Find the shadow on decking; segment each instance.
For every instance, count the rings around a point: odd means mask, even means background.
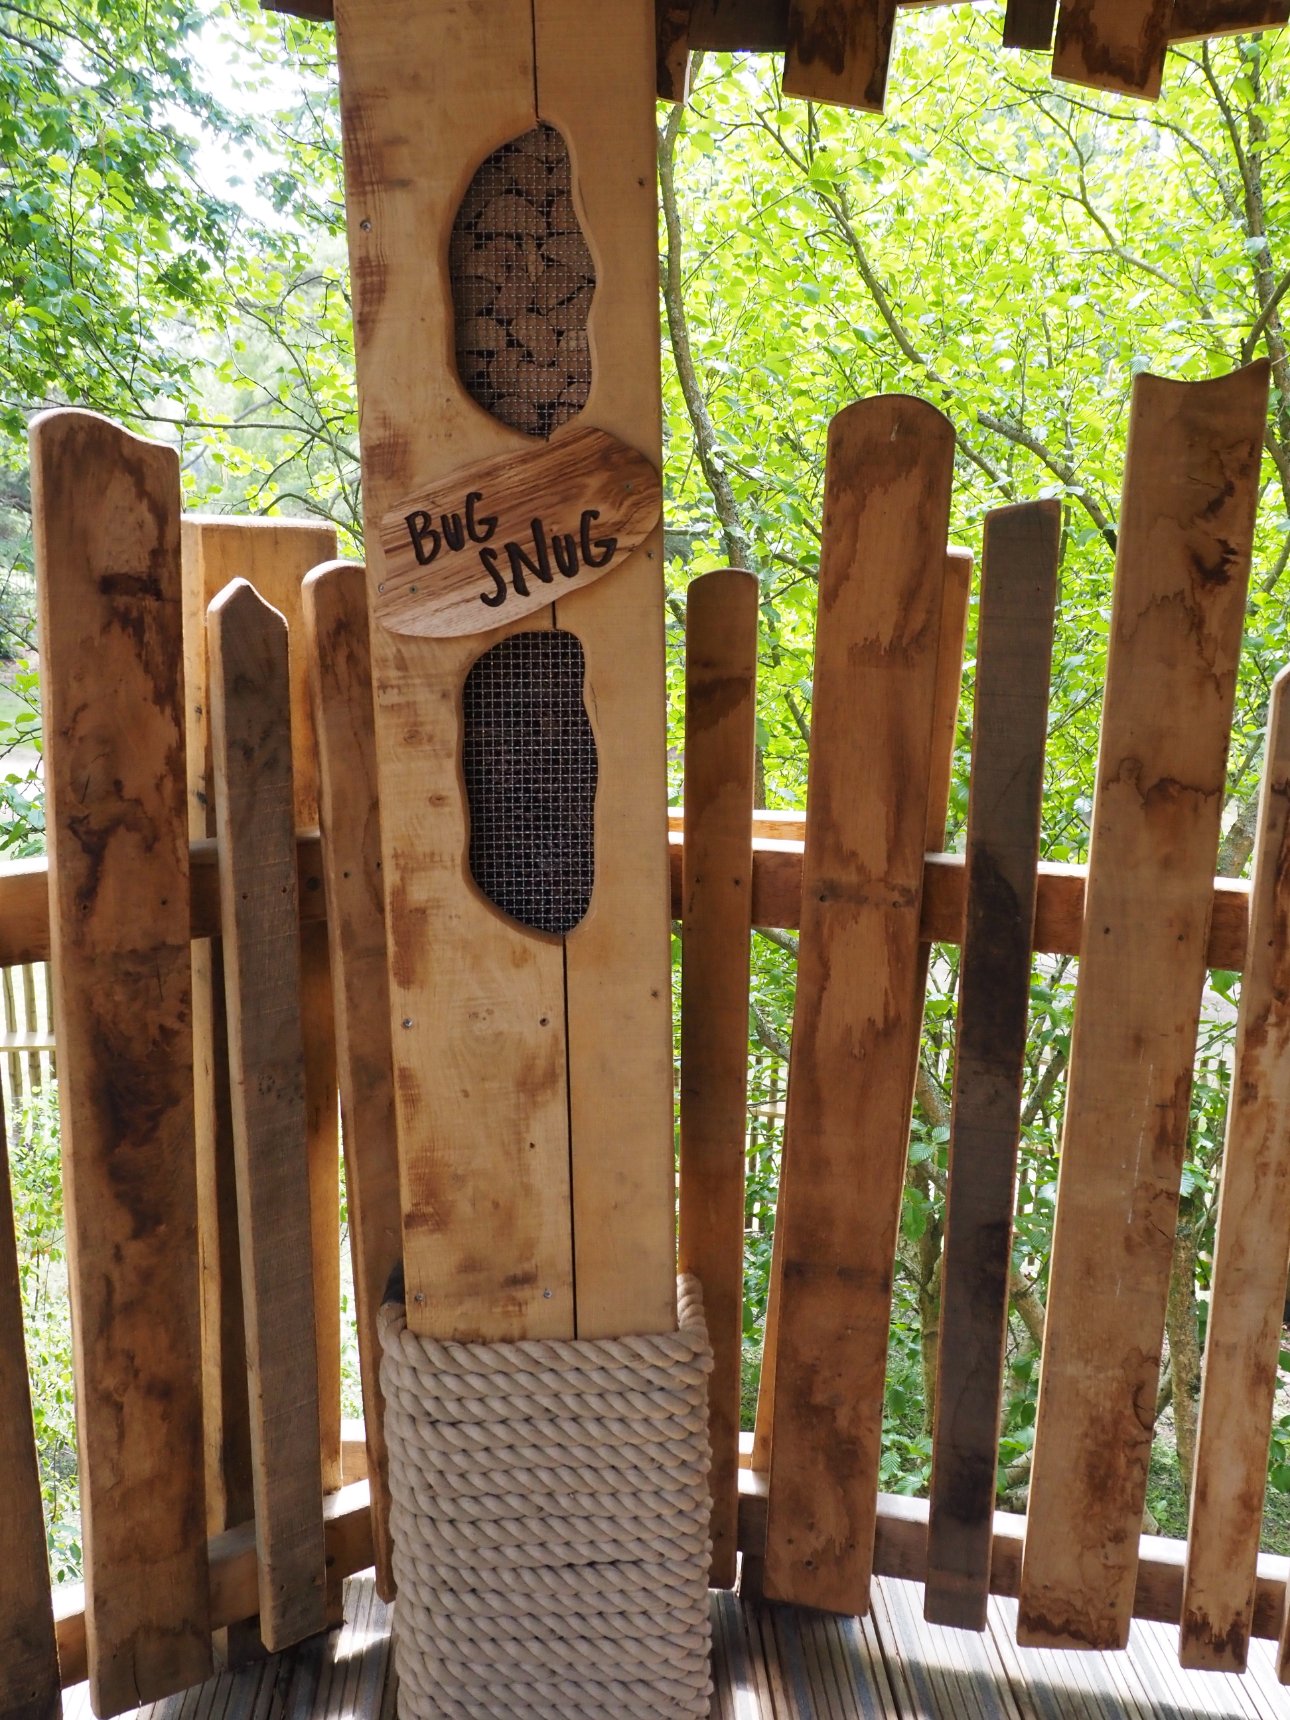
[[[878,1579],[870,1617],[860,1620],[743,1603],[730,1594],[713,1595],[715,1693],[711,1713],[720,1720],[959,1720],[1288,1720],[1290,1693],[1275,1682],[1273,1644],[1258,1640],[1252,1647],[1250,1672],[1242,1679],[1182,1672],[1175,1661],[1176,1632],[1164,1625],[1136,1622],[1130,1648],[1123,1653],[1084,1655],[1018,1649],[1013,1640],[1016,1603],[992,1599],[989,1629],[981,1637],[925,1625],[921,1586],[893,1579]],[[141,1720],[395,1720],[395,1683],[391,1669],[389,1612],[366,1574],[346,1582],[344,1626],[291,1651],[138,1711]],[[86,1685],[64,1694],[64,1720],[91,1720]]]

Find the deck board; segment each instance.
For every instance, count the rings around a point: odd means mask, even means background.
[[[987,1630],[980,1635],[927,1624],[922,1618],[922,1585],[888,1578],[875,1579],[870,1617],[858,1619],[743,1601],[728,1593],[712,1594],[715,1683],[712,1720],[1278,1720],[1290,1711],[1275,1672],[1275,1644],[1259,1639],[1253,1643],[1245,1677],[1185,1671],[1177,1665],[1175,1628],[1137,1621],[1126,1651],[1083,1653],[1016,1646],[1016,1601],[991,1597]],[[141,1708],[132,1720],[397,1720],[389,1641],[392,1610],[376,1594],[372,1572],[346,1582],[343,1623],[338,1629],[185,1693]],[[63,1720],[91,1720],[86,1685],[63,1692]]]

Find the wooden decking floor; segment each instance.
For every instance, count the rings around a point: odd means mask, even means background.
[[[1013,1640],[1015,1602],[993,1601],[988,1631],[979,1637],[924,1624],[920,1587],[883,1578],[876,1582],[870,1617],[859,1620],[742,1603],[732,1594],[713,1595],[715,1720],[1025,1720],[1290,1720],[1290,1692],[1276,1683],[1271,1643],[1257,1642],[1244,1678],[1183,1673],[1175,1661],[1176,1632],[1162,1625],[1136,1623],[1130,1648],[1118,1654],[1084,1655],[1019,1649]],[[347,1582],[344,1626],[290,1652],[138,1711],[138,1720],[396,1720],[389,1637],[390,1615],[367,1575]],[[64,1694],[64,1720],[91,1720],[85,1685]]]

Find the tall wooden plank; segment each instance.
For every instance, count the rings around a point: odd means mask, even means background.
[[[921,1018],[914,1006],[938,639],[954,445],[952,427],[935,409],[905,396],[862,400],[839,414],[831,425],[826,478],[797,1000],[777,1228],[783,1250],[765,1581],[769,1596],[843,1612],[861,1612],[868,1605],[892,1274]]]
[[[1223,785],[1257,495],[1269,371],[1264,362],[1216,380],[1183,384],[1140,375],[1133,394],[1064,1132],[1020,1609],[1020,1639],[1034,1645],[1124,1646],[1131,1612],[1211,905]]]
[[[332,562],[313,571],[304,586],[304,618],[310,658],[315,731],[318,739],[320,818],[332,970],[336,984],[336,1017],[348,1204],[377,1582],[383,1599],[392,1599],[394,1585],[388,1525],[389,1491],[377,1315],[389,1276],[401,1253],[401,1223],[388,997],[387,961],[366,578],[361,565]]]
[[[89,1675],[96,1712],[111,1715],[204,1679],[210,1671],[195,1187],[187,812],[185,807],[178,461],[174,450],[131,436],[97,415],[61,410],[38,416],[31,429],[33,509],[38,585],[50,888],[64,1185],[76,1373]]]
[[[693,0],[655,0],[656,78],[657,94],[660,100],[683,103],[688,98],[690,62],[690,23]]]
[[[790,0],[783,86],[785,94],[876,112],[883,111],[898,0]]]
[[[595,820],[596,880],[589,913],[565,940],[576,1333],[587,1338],[674,1330],[676,1251],[669,884],[667,856],[666,701],[662,520],[625,565],[600,584],[560,598],[556,624],[577,633],[586,655],[586,704],[594,723],[599,759]],[[661,465],[654,45],[646,5],[588,8],[579,0],[535,0],[538,116],[561,130],[569,144],[582,223],[597,266],[592,321],[593,381],[582,421],[618,436]]]
[[[1003,31],[1003,42],[1005,47],[1048,51],[1052,47],[1057,13],[1057,0],[1007,0]]]
[[[706,574],[689,585],[686,612],[685,813],[682,932],[679,1255],[681,1270],[700,1277],[715,1365],[709,1381],[710,1479],[713,1504],[710,1581],[714,1587],[732,1588],[736,1574],[742,1325],[752,851],[759,588],[754,575],[734,569]]]
[[[1046,501],[995,511],[986,518],[978,639],[973,747],[966,853],[969,897],[961,962],[942,1293],[925,1610],[928,1621],[985,1630],[1007,1326],[1012,1226],[1029,996],[1041,805],[1061,521],[1060,504]]]
[[[1175,0],[1060,0],[1052,69],[1055,77],[1093,88],[1154,99],[1159,95]]]
[[[0,1561],[0,1720],[53,1720],[60,1710],[60,1680],[38,1463],[24,1341],[23,1314],[8,1155],[3,1118],[0,1114],[0,1475],[4,1475],[6,1525],[4,1557]]]
[[[377,625],[372,644],[408,1315],[412,1329],[461,1340],[572,1336],[574,1326],[563,949],[560,943],[509,924],[468,882],[466,818],[460,775],[462,685],[480,641],[401,637]],[[456,379],[452,298],[444,264],[451,226],[475,168],[493,149],[536,125],[532,8],[528,0],[483,0],[429,7],[417,0],[340,0],[336,11],[367,534],[369,597],[383,575],[378,523],[392,503],[444,468],[533,444],[480,410]]]
[[[1254,859],[1247,963],[1243,980],[1224,1150],[1181,1622],[1180,1659],[1192,1669],[1244,1671],[1248,1654],[1290,1243],[1290,944],[1285,935],[1290,918],[1290,670],[1283,670],[1273,685]]]
[[[236,518],[196,513],[183,519],[190,818],[194,838],[214,833],[205,619],[207,606],[232,579],[243,577],[288,620],[295,823],[298,830],[318,826],[318,767],[302,628],[301,583],[310,569],[336,556],[336,530],[320,522],[277,518]],[[203,1205],[203,1279],[207,1320],[207,1372],[216,1386],[207,1397],[208,1481],[215,1452],[224,1452],[223,1498],[208,1498],[208,1512],[223,1504],[221,1528],[243,1521],[249,1510],[249,1448],[241,1328],[239,1265],[223,1004],[223,977],[218,943],[194,948],[194,1026],[198,1057],[198,1176],[210,1193]],[[312,923],[300,931],[323,1476],[327,1492],[340,1486],[340,1405],[339,1160],[336,1051],[326,928]],[[221,1368],[218,1335],[222,1330],[228,1365]]]
[[[239,579],[216,598],[209,611],[210,700],[235,1156],[250,1403],[261,1637],[273,1652],[326,1627],[318,1398],[296,884],[287,631],[284,618]]]

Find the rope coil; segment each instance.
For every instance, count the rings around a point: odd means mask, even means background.
[[[708,1715],[710,1698],[708,1374],[712,1365],[698,1280],[678,1278],[678,1331],[653,1337],[481,1344],[444,1343],[408,1332],[403,1306],[387,1303],[380,1315],[397,1600],[395,1642],[402,1720],[595,1720]]]

